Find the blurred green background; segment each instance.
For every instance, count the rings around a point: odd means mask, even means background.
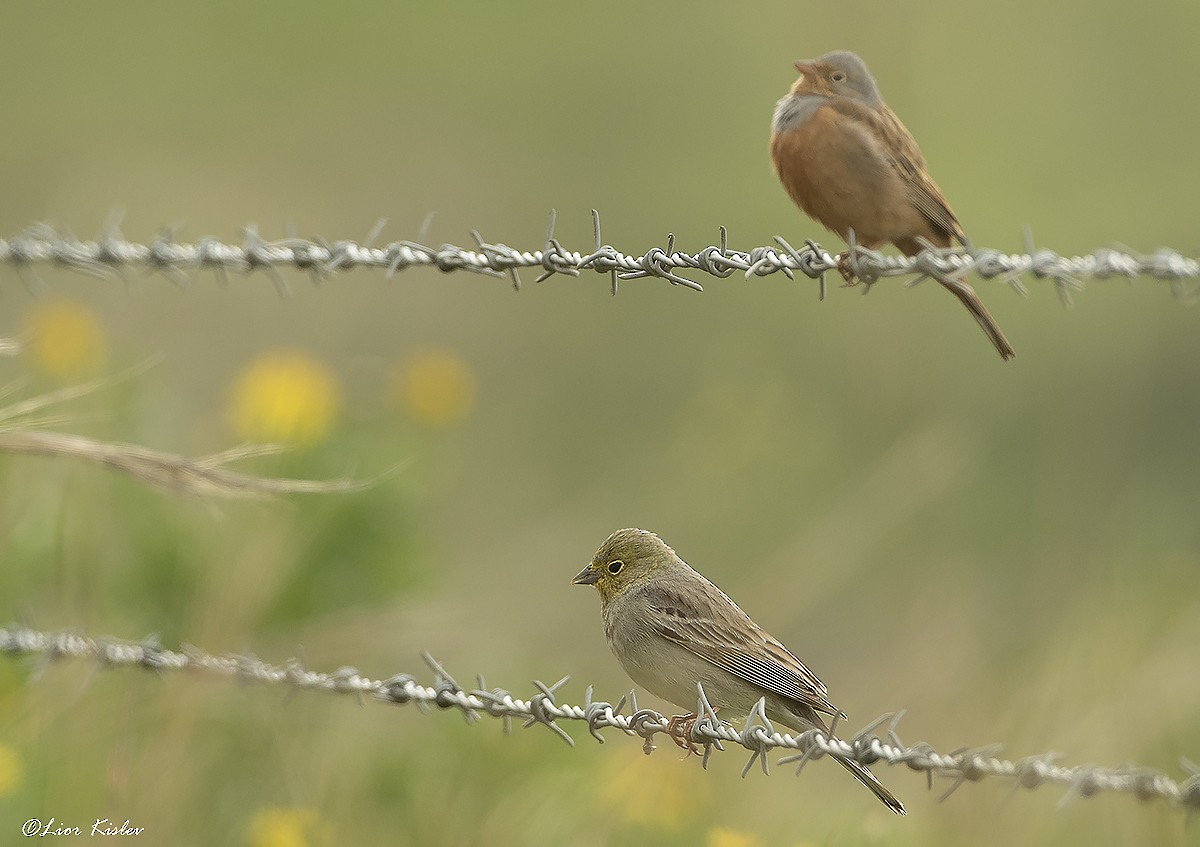
[[[176,498],[71,460],[0,456],[0,620],[237,651],[384,676],[404,671],[429,679],[417,653],[428,648],[456,675],[532,694],[526,680],[572,674],[563,699],[580,702],[587,683],[614,702],[630,685],[605,647],[595,596],[568,583],[610,531],[631,524],[655,530],[813,666],[857,727],[885,711],[908,708],[900,736],[944,749],[1000,741],[1012,757],[1059,749],[1070,763],[1143,763],[1179,774],[1178,756],[1200,757],[1197,320],[1159,281],[1095,282],[1065,311],[1048,283],[1030,279],[1027,300],[997,282],[977,285],[1019,353],[1005,366],[954,298],[932,285],[833,291],[823,304],[809,282],[702,278],[703,295],[644,279],[609,297],[607,277],[557,278],[515,294],[504,280],[432,271],[345,274],[316,288],[295,272],[282,300],[268,276],[196,277],[184,288],[142,273],[104,282],[42,266],[32,277],[4,271],[0,334],[30,341],[23,355],[0,362],[10,401],[160,357],[150,371],[56,410],[55,428],[196,456],[258,437],[293,438],[296,451],[242,466],[257,473],[317,478],[402,471],[363,494],[244,502]],[[636,255],[676,234],[678,249],[700,251],[728,226],[732,247],[833,238],[791,207],[765,155],[771,109],[793,80],[792,61],[844,47],[861,53],[916,138],[975,244],[1021,252],[1021,227],[1063,254],[1115,244],[1196,250],[1196,3],[1018,2],[647,4],[596,4],[20,4],[6,9],[0,44],[4,138],[0,146],[0,236],[45,219],[90,237],[116,207],[126,235],[142,242],[181,222],[180,238],[237,240],[251,222],[264,234],[362,238],[380,216],[391,219],[382,239],[416,239],[427,213],[437,212],[426,240],[470,245],[470,230],[526,250],[540,248],[551,206],[568,249],[591,244],[590,208],[601,210],[605,241]],[[704,844],[708,845],[1185,843],[1182,814],[1115,795],[1056,808],[1059,789],[1014,794],[998,781],[965,786],[941,805],[918,773],[881,771],[911,813],[896,820],[830,762],[740,780],[741,754],[717,755],[708,773],[670,747],[644,758],[635,739],[567,747],[539,729],[504,738],[496,723],[192,678],[0,661],[0,842],[15,843],[22,820],[112,818],[148,828],[138,844]]]

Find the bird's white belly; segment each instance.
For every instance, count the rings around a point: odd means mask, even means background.
[[[654,639],[628,639],[620,651],[614,647],[614,652],[631,679],[647,691],[689,712],[697,712],[698,697],[697,682],[702,684],[709,703],[720,711],[720,718],[731,719],[747,714],[756,700],[751,687],[736,677],[670,641],[660,638]]]

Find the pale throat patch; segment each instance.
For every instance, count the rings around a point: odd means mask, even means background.
[[[777,102],[772,121],[772,133],[780,133],[792,129],[802,124],[809,118],[822,106],[828,102],[828,98],[822,95],[813,94],[797,95],[789,93]]]

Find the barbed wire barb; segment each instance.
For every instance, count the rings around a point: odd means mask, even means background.
[[[120,214],[109,215],[95,240],[80,240],[66,228],[38,222],[9,238],[0,238],[0,265],[12,268],[32,293],[49,287],[34,271],[38,265],[51,265],[101,279],[116,276],[129,282],[126,270],[140,268],[182,286],[188,283],[193,270],[211,270],[223,286],[232,274],[266,273],[283,297],[291,293],[279,270],[288,267],[308,273],[316,283],[358,268],[382,269],[390,277],[403,270],[423,266],[444,272],[463,271],[510,279],[513,289],[521,290],[520,268],[537,268],[539,283],[559,274],[578,278],[585,269],[608,276],[611,291],[616,294],[619,282],[654,277],[701,292],[704,287],[682,274],[701,273],[721,279],[739,271],[748,279],[781,273],[794,280],[797,272],[817,282],[819,299],[826,295],[825,272],[835,269],[864,283],[864,293],[883,278],[911,276],[913,284],[925,278],[973,273],[984,279],[997,279],[1023,294],[1029,291],[1021,277],[1049,280],[1067,307],[1087,280],[1143,277],[1165,281],[1175,297],[1185,304],[1197,300],[1196,288],[1184,284],[1200,277],[1200,260],[1164,247],[1146,255],[1123,246],[1099,248],[1089,255],[1064,256],[1046,248],[1037,249],[1028,226],[1022,232],[1025,254],[1011,254],[988,248],[937,248],[929,245],[912,257],[891,255],[862,247],[850,232],[848,250],[834,256],[810,238],[800,250],[778,235],[773,246],[759,246],[743,252],[729,247],[726,227],[720,227],[720,242],[692,254],[676,249],[674,233],[668,235],[666,249],[654,246],[640,256],[627,254],[602,241],[599,212],[592,209],[593,245],[587,255],[567,249],[555,235],[557,212],[551,209],[542,250],[523,251],[499,242],[487,242],[477,230],[470,231],[476,250],[447,243],[435,248],[423,243],[433,215],[427,216],[416,241],[400,240],[376,247],[385,219],[372,226],[364,241],[296,237],[290,225],[285,239],[268,241],[253,224],[242,228],[241,244],[230,244],[208,235],[192,243],[178,240],[178,226],[165,228],[148,244],[127,240],[120,229]]]
[[[1142,801],[1160,799],[1191,814],[1200,809],[1200,768],[1184,757],[1179,764],[1186,776],[1178,782],[1157,769],[1127,765],[1113,768],[1094,765],[1068,767],[1058,764],[1062,754],[1044,753],[1012,761],[999,758],[1000,745],[964,747],[943,755],[925,741],[906,748],[896,732],[902,712],[881,715],[848,740],[814,729],[795,735],[777,732],[767,716],[761,699],[740,728],[720,721],[700,686],[696,714],[681,720],[638,706],[634,691],[614,703],[595,699],[592,687],[588,685],[583,707],[558,701],[558,691],[570,680],[566,675],[550,686],[534,680],[535,693],[525,701],[500,688],[488,689],[482,675],[477,676],[478,688],[467,692],[428,651],[420,654],[434,675],[433,686],[422,685],[411,674],[397,674],[383,680],[370,679],[348,665],[328,674],[308,670],[295,658],[275,666],[249,655],[214,655],[188,644],[175,651],[164,648],[155,635],[135,642],[12,626],[0,628],[0,655],[36,660],[38,673],[53,662],[67,659],[92,660],[91,670],[139,667],[163,675],[172,671],[192,671],[302,690],[353,695],[356,699],[460,711],[469,725],[486,715],[502,720],[506,729],[518,718],[526,728],[540,723],[572,747],[575,742],[559,723],[583,720],[590,735],[603,743],[602,729],[616,728],[627,736],[641,736],[645,753],[654,751],[654,737],[664,733],[679,745],[698,744],[705,746],[702,764],[706,766],[713,749],[724,750],[723,741],[738,745],[752,754],[742,770],[745,777],[756,763],[769,775],[768,755],[774,748],[786,751],[779,764],[797,763],[797,774],[811,760],[825,755],[870,765],[882,762],[925,774],[930,788],[935,777],[949,778],[952,782],[940,798],[944,800],[963,785],[990,778],[1010,781],[1014,789],[1056,784],[1067,789],[1058,805],[1105,792],[1127,793]]]

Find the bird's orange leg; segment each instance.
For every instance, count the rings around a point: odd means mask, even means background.
[[[669,720],[665,731],[668,733],[677,746],[688,751],[689,755],[694,754],[700,755],[701,751],[692,739],[692,733],[695,723],[698,718],[697,713],[693,712],[688,714],[672,716]],[[718,710],[714,708],[714,713]]]
[[[845,281],[843,287],[853,287],[863,283],[868,291],[874,283],[873,279],[865,281],[859,278],[855,270],[851,250],[846,250],[836,256],[837,269]]]
[[[691,754],[698,754],[700,751],[691,739],[691,733],[698,716],[695,712],[684,715],[678,715],[670,717],[665,731],[679,747],[686,750]]]
[[[846,250],[837,255],[836,259],[837,265],[837,269],[844,280],[847,287],[856,285],[859,281],[850,262],[851,252]]]

